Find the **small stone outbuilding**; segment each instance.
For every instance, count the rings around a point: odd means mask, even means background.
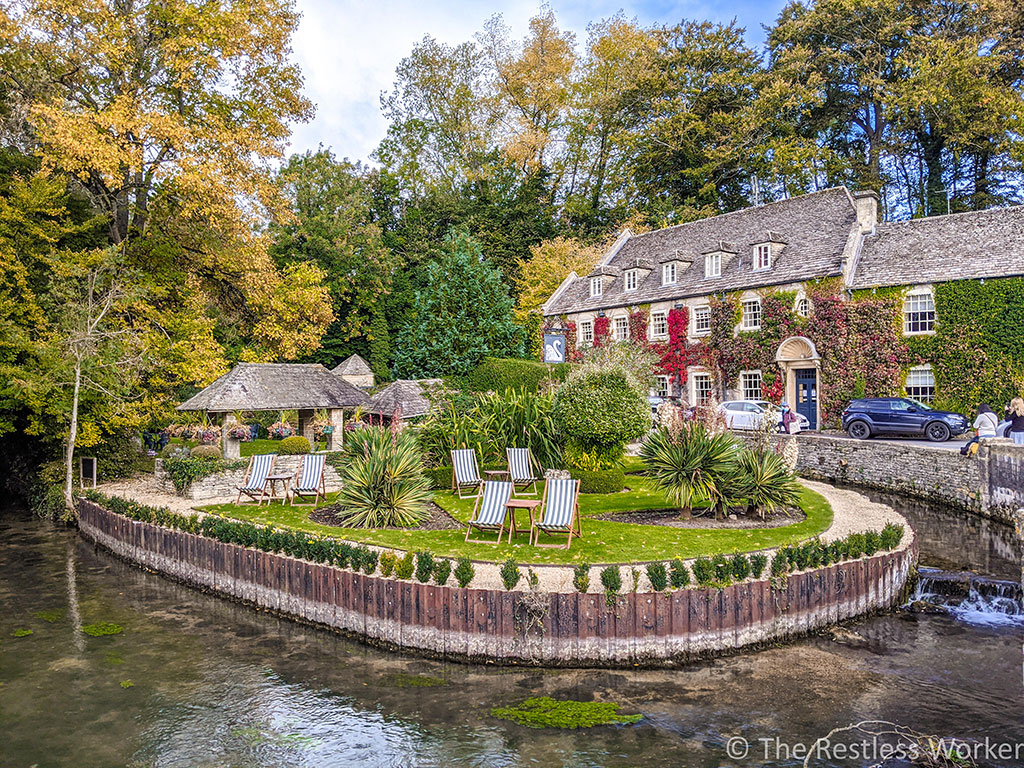
[[[363,391],[335,375],[319,364],[273,364],[239,363],[233,369],[177,408],[181,411],[200,411],[222,415],[222,444],[224,458],[238,458],[240,451],[239,441],[228,437],[228,430],[237,423],[235,412],[298,410],[298,433],[313,442],[314,436],[313,423],[316,409],[328,410],[331,424],[334,428],[328,437],[327,451],[340,449],[344,425],[344,409],[351,409],[366,403],[368,398]]]
[[[353,354],[330,371],[336,376],[356,387],[363,389],[371,389],[375,383],[374,373],[366,361],[359,354]]]
[[[430,390],[443,384],[441,379],[424,379],[420,380],[398,380],[371,397],[365,408],[367,412],[390,420],[396,413],[406,420],[426,415],[431,409],[431,402],[427,395]]]

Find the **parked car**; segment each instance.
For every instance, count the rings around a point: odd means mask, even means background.
[[[943,442],[968,430],[971,424],[966,417],[958,413],[936,410],[925,404],[909,398],[866,398],[852,401],[842,413],[842,428],[854,439],[864,439],[877,435],[888,434],[924,437],[933,442]]]
[[[1011,422],[1008,420],[1003,420],[997,425],[996,432],[996,436],[1004,438],[1010,438],[1010,430]]]
[[[773,408],[777,411],[776,415],[777,423],[781,424],[782,414],[780,409],[767,401],[761,400],[733,400],[720,403],[720,409],[726,420],[727,427],[731,429],[758,429],[769,407]],[[801,431],[809,428],[809,419],[797,413]]]

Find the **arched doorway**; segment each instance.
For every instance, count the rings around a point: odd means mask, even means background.
[[[780,367],[785,387],[784,391],[786,400],[794,410],[807,418],[811,429],[817,429],[820,422],[820,357],[812,341],[804,337],[794,336],[786,339],[781,343],[776,355],[776,360]]]

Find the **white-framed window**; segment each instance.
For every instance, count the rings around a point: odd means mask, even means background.
[[[634,269],[632,270],[627,270],[624,274],[624,289],[627,291],[632,291],[637,289],[638,281],[638,271]]]
[[[722,255],[719,251],[715,253],[710,253],[705,256],[705,277],[721,277],[722,259]]]
[[[655,392],[656,396],[663,399],[669,397],[670,391],[670,378],[666,375],[659,375],[655,377],[656,381]]]
[[[710,306],[705,305],[697,307],[693,309],[693,334],[696,336],[705,335],[711,332],[711,311]]]
[[[741,330],[758,330],[761,326],[761,300],[756,298],[748,300],[742,302]]]
[[[795,310],[798,315],[805,318],[811,317],[811,303],[809,299],[805,297],[801,297],[797,299]]]
[[[931,292],[909,293],[905,298],[904,307],[904,333],[911,334],[933,333],[936,320],[936,315],[934,297]]]
[[[619,317],[614,319],[614,339],[617,341],[626,341],[629,337],[629,323],[627,318],[623,317]]]
[[[693,405],[703,405],[709,402],[712,396],[712,378],[710,374],[706,373],[692,373],[691,378],[693,390]]]
[[[926,365],[912,368],[908,371],[905,387],[907,396],[923,402],[929,402],[935,398],[935,380],[934,373],[931,367]]]
[[[601,277],[592,277],[590,281],[590,297],[600,297],[603,293],[603,283]]]
[[[656,312],[651,314],[651,330],[652,338],[663,338],[668,336],[667,312]]]
[[[677,266],[675,262],[670,262],[662,265],[662,285],[669,285],[677,283]]]
[[[771,244],[759,244],[754,247],[753,262],[753,268],[755,271],[760,270],[766,270],[771,268],[772,260],[772,255]]]
[[[579,328],[579,334],[582,344],[586,346],[592,346],[594,339],[594,326],[592,321],[581,321]]]
[[[742,399],[747,400],[758,400],[762,399],[762,375],[760,370],[754,371],[745,371],[740,373],[740,385],[742,393]]]

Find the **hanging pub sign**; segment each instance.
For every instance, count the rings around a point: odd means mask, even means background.
[[[544,362],[551,364],[558,364],[566,362],[566,339],[564,333],[550,332],[544,333]]]

